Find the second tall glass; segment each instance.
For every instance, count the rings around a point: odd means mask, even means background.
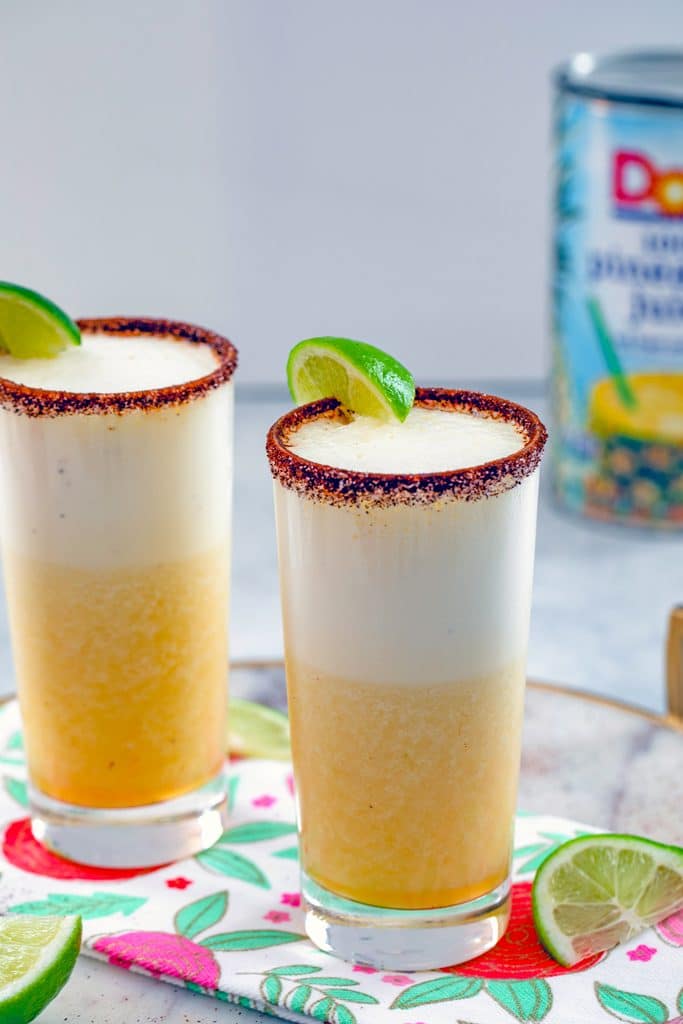
[[[390,970],[428,969],[468,960],[495,944],[505,929],[509,912],[510,862],[519,762],[537,500],[537,470],[546,436],[542,423],[526,409],[493,397],[453,391],[418,389],[416,404],[428,447],[440,444],[438,420],[425,415],[429,410],[505,422],[519,433],[519,450],[509,456],[461,470],[419,474],[371,473],[334,466],[336,431],[344,431],[345,413],[330,399],[287,413],[270,431],[267,448],[274,479],[289,703],[299,815],[307,933],[319,946],[347,959]],[[320,436],[319,462],[296,454],[297,433],[308,431],[308,452]]]

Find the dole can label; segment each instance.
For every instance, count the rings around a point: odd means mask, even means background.
[[[572,89],[571,76],[560,74],[555,113],[555,162],[552,296],[554,439],[553,473],[556,491],[562,503],[576,511],[602,519],[638,525],[683,528],[683,105],[642,101]]]

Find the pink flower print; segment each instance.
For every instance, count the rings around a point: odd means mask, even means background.
[[[297,908],[301,906],[301,895],[297,892],[284,892],[281,896],[281,904]]]
[[[657,952],[656,948],[650,947],[644,944],[640,944],[634,949],[627,952],[628,958],[632,961],[641,961],[646,962],[650,961]]]
[[[291,920],[290,914],[286,912],[276,910],[272,910],[264,915],[263,919],[271,922],[277,924],[288,922]]]
[[[374,974],[378,973],[377,969],[373,968],[374,967],[359,964],[353,965],[353,971],[355,972],[367,974]]]
[[[295,794],[295,783],[293,774],[290,773],[286,776],[285,781],[286,787],[291,797],[294,798]]]
[[[412,979],[408,976],[404,974],[387,974],[382,976],[381,980],[386,983],[398,986],[402,986],[411,983]]]
[[[167,887],[174,889],[183,890],[193,884],[192,880],[179,875],[178,877],[167,879],[165,883]]]
[[[110,963],[124,968],[139,967],[158,977],[165,976],[190,982],[212,990],[217,988],[220,975],[220,969],[211,951],[181,936],[158,932],[131,932],[115,935],[98,937],[93,944],[93,948],[107,957]]]
[[[683,947],[683,910],[681,910],[662,921],[656,926],[656,930],[659,936],[666,942],[671,945],[678,947]]]
[[[272,806],[277,802],[277,798],[268,794],[264,794],[254,799],[251,802],[254,807],[263,808],[268,808]]]

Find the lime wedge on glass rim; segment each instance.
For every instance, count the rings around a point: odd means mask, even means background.
[[[81,335],[78,327],[62,310],[47,298],[34,291],[19,285],[0,281],[0,350],[4,350],[16,358],[52,358],[65,349],[81,343]]]
[[[605,834],[578,837],[563,844],[542,863],[535,876],[532,897],[534,921],[541,942],[551,956],[564,966],[570,966],[592,954],[607,950],[683,908],[683,849],[628,835]]]
[[[228,752],[232,757],[259,758],[278,760],[291,760],[289,719],[283,713],[273,708],[243,699],[231,697],[229,704],[228,735]]]
[[[320,337],[301,341],[291,350],[287,364],[288,386],[293,399],[298,406],[324,397],[334,397],[352,412],[388,421],[404,421],[413,405],[416,385],[410,372],[392,356],[367,343],[334,337]]]
[[[26,1024],[34,1019],[65,985],[76,963],[81,941],[81,920],[80,916],[48,917],[9,915],[0,917],[0,1020],[5,1024]]]

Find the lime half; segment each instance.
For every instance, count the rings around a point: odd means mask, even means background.
[[[81,918],[77,916],[54,917],[10,916],[0,917],[0,1021],[4,1024],[26,1024],[34,1019],[65,985],[75,965],[81,943]]]
[[[36,292],[18,285],[0,281],[0,348],[19,358],[52,358],[69,346],[81,344],[80,329],[63,311],[48,299]]]
[[[415,385],[411,373],[392,356],[369,344],[342,338],[322,337],[302,341],[291,350],[287,365],[288,386],[293,399],[298,406],[320,398],[334,397],[352,412],[384,420],[405,420],[412,406],[415,395]]]
[[[229,708],[228,751],[232,756],[270,759],[275,760],[290,760],[291,756],[289,722],[285,714],[275,709],[243,699],[231,698]]]
[[[605,834],[579,837],[562,845],[543,862],[535,877],[532,896],[534,920],[540,940],[551,956],[564,966],[570,966],[588,956],[611,948],[683,908],[683,849],[632,836]]]

